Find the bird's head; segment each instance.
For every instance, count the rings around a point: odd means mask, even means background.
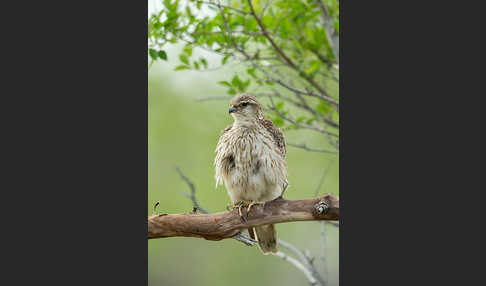
[[[256,98],[247,94],[240,94],[242,95],[235,96],[230,102],[229,114],[231,114],[235,120],[235,123],[244,124],[249,124],[254,122],[259,119],[262,119],[263,115],[262,110],[260,103],[256,99]]]

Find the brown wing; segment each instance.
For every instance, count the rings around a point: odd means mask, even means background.
[[[284,134],[282,132],[279,128],[275,126],[271,120],[267,118],[264,118],[261,122],[262,122],[262,124],[266,129],[268,131],[271,133],[274,139],[277,146],[283,155],[284,159],[285,158],[286,152],[286,147]]]

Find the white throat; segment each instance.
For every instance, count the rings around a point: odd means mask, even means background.
[[[236,127],[250,127],[255,126],[258,124],[257,119],[252,117],[234,116],[234,122],[233,126]]]

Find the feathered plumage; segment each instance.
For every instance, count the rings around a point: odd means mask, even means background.
[[[230,103],[230,113],[235,119],[234,123],[224,129],[217,144],[215,161],[216,169],[216,186],[223,181],[233,204],[243,201],[255,201],[259,202],[272,200],[280,196],[288,185],[285,156],[286,155],[285,138],[280,129],[264,116],[261,106],[253,96],[243,94],[232,99]],[[260,247],[264,253],[276,252],[276,233],[273,224],[254,228]],[[250,236],[254,235],[250,228]]]

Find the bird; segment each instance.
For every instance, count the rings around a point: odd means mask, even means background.
[[[239,213],[242,217],[241,207],[246,206],[248,215],[253,205],[260,204],[264,206],[265,202],[281,197],[289,184],[287,179],[286,148],[284,133],[264,115],[262,107],[255,97],[248,94],[241,94],[231,98],[228,112],[234,119],[233,124],[228,126],[222,131],[215,150],[216,155],[214,159],[216,187],[223,182],[234,208],[239,206]],[[277,253],[277,234],[273,223],[248,229],[250,237],[257,240],[259,247],[264,254]]]

